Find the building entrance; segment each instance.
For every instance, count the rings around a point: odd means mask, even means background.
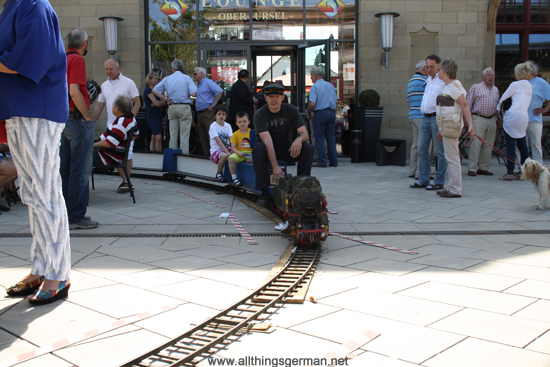
[[[265,82],[277,82],[283,85],[290,104],[297,106],[301,111],[305,113],[308,92],[311,86],[310,70],[315,66],[326,69],[327,81],[330,74],[330,52],[326,52],[330,44],[327,40],[313,43],[305,43],[298,45],[234,45],[202,44],[199,53],[199,65],[207,69],[207,74],[223,88],[227,95],[233,85],[237,80],[237,75],[240,70],[247,69],[251,75],[249,85],[255,97],[260,92]]]

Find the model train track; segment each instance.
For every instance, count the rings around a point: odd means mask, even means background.
[[[212,355],[253,327],[264,314],[269,313],[269,310],[283,303],[307,281],[313,274],[320,255],[320,246],[308,248],[296,248],[285,267],[271,280],[267,282],[258,289],[240,301],[181,335],[162,345],[120,366],[123,367],[158,367],[193,366],[203,358]]]

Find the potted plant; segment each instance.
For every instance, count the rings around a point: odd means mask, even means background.
[[[383,111],[383,107],[379,107],[380,101],[380,97],[379,93],[372,89],[366,89],[359,94],[358,103],[358,107],[356,107],[355,120],[355,129],[363,131],[364,156],[363,159],[366,162],[375,162],[375,144],[380,135]]]

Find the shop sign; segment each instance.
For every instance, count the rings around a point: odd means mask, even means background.
[[[245,0],[200,0],[203,9],[208,8],[223,8],[232,7],[230,8],[239,7],[244,7],[249,8]],[[301,0],[258,0],[254,3],[256,8],[263,7],[276,7],[280,8],[287,7],[302,7],[302,3]],[[330,1],[338,1],[336,0],[327,0]]]
[[[160,10],[165,14],[171,18],[171,19],[176,20],[189,9],[189,6],[180,0],[164,0],[164,4],[161,6]]]
[[[317,4],[317,8],[320,10],[331,19],[341,11],[345,6],[346,5],[341,2],[341,0],[322,0]]]
[[[212,19],[212,18],[223,21],[245,21],[249,20],[249,13],[242,12],[238,13],[229,12],[225,13],[212,14],[208,19]],[[253,12],[253,19],[258,21],[261,20],[285,20],[289,19],[285,12]]]

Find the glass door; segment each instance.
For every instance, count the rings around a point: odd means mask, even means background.
[[[311,78],[310,72],[313,67],[319,67],[324,69],[325,75],[325,80],[330,81],[330,42],[328,38],[327,40],[308,42],[298,46],[298,107],[302,113],[306,112],[310,87],[313,85]]]
[[[225,100],[232,86],[238,79],[238,72],[243,69],[250,70],[250,46],[241,45],[237,46],[207,45],[202,45],[199,54],[199,65],[206,69],[208,77],[217,82],[224,91],[223,99]]]

